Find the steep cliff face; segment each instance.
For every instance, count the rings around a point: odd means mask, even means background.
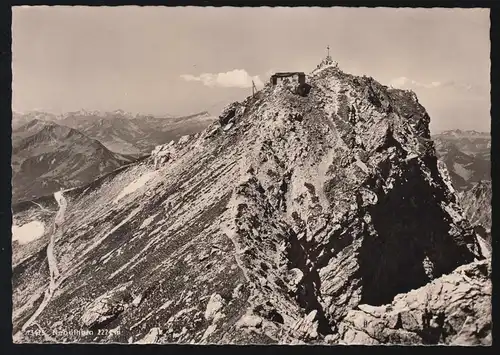
[[[308,78],[309,89],[298,95],[294,84],[286,83],[266,87],[255,96],[231,105],[202,133],[156,149],[150,160],[138,163],[89,186],[67,193],[67,216],[54,248],[62,280],[36,322],[47,334],[27,333],[35,325],[23,326],[41,301],[33,301],[33,307],[22,307],[33,294],[42,294],[44,285],[33,285],[33,278],[46,279],[42,258],[32,258],[20,263],[14,275],[14,329],[17,341],[48,340],[50,330],[57,341],[223,343],[334,343],[341,340],[339,326],[348,312],[360,304],[381,305],[390,303],[396,295],[418,288],[463,264],[483,259],[476,236],[457,204],[456,198],[438,165],[428,127],[429,117],[412,92],[388,89],[370,78],[347,75],[331,65],[316,70]],[[57,330],[80,327],[94,333],[61,335]]]
[[[474,185],[471,189],[463,192],[459,195],[459,201],[469,220],[478,233],[487,243],[491,247],[491,232],[492,218],[491,214],[492,188],[491,181],[487,181],[483,180]]]

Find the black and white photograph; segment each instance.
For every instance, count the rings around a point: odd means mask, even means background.
[[[12,341],[16,344],[77,344],[400,345],[492,346],[492,307],[490,9],[479,8],[111,6],[23,6],[12,6]]]

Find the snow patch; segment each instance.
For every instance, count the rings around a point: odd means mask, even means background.
[[[472,175],[472,171],[471,171],[464,167],[464,165],[457,163],[453,163],[453,168],[455,172],[465,180],[468,181]]]
[[[143,221],[143,222],[139,228],[140,229],[144,228],[151,224],[154,220],[154,219],[156,216],[157,215],[152,215],[154,216],[149,217]]]
[[[171,300],[169,300],[165,302],[159,309],[162,310],[166,309],[174,302]]]
[[[132,193],[136,191],[145,185],[149,180],[153,178],[156,173],[155,171],[144,174],[140,177],[125,187],[115,199],[112,203],[116,203],[121,199],[127,195]]]
[[[22,245],[29,243],[39,238],[44,234],[45,229],[43,223],[39,221],[32,221],[21,226],[12,225],[12,240],[17,242]]]

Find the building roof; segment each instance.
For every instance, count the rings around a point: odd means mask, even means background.
[[[272,75],[274,77],[287,77],[297,75],[305,75],[305,73],[303,72],[280,72]]]

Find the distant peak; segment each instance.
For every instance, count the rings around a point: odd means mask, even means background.
[[[207,111],[203,111],[198,113],[194,114],[197,116],[210,116],[209,112]]]
[[[475,130],[450,129],[452,130],[445,130],[437,133],[436,136],[443,136],[464,137],[471,137],[478,136],[478,137],[482,136],[489,135],[489,132],[482,132]]]
[[[334,61],[330,55],[329,53],[325,58],[323,58],[319,64],[317,66],[312,72],[312,74],[314,74],[322,70],[327,68],[331,68],[338,69],[338,62]]]

